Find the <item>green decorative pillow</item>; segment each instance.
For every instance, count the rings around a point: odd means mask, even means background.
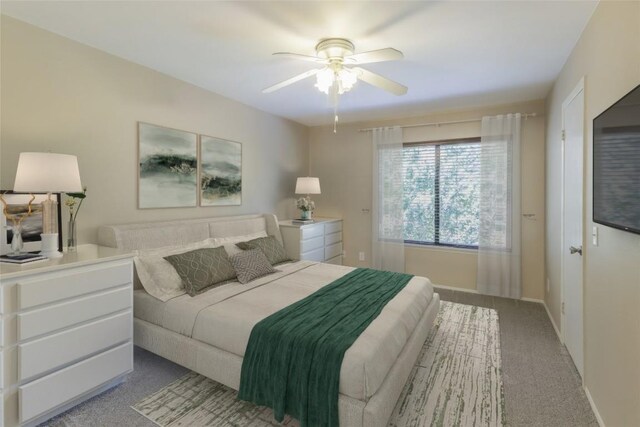
[[[230,261],[233,266],[239,282],[243,284],[247,283],[253,280],[278,271],[274,269],[263,252],[257,248],[254,249],[245,250],[230,257]]]
[[[278,264],[292,260],[288,257],[284,248],[280,242],[272,236],[264,237],[258,238],[244,242],[237,243],[236,246],[243,250],[256,249],[260,249],[265,255],[272,266]]]
[[[211,288],[232,280],[236,278],[235,271],[223,246],[214,248],[206,248],[198,249],[183,253],[164,257],[175,269],[182,281],[186,292],[191,296],[197,295]]]

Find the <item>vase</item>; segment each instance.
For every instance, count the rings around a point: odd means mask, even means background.
[[[67,237],[67,252],[75,252],[77,247],[76,220],[68,220]]]
[[[16,256],[22,254],[23,245],[23,241],[21,233],[22,233],[22,224],[15,224],[11,226],[12,233],[11,246],[11,251],[12,249],[11,255]]]
[[[301,210],[301,219],[302,219],[306,220],[311,219],[311,211],[307,210]]]

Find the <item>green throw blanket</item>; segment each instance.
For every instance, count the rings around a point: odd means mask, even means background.
[[[252,330],[242,366],[239,398],[273,408],[276,420],[282,421],[286,413],[298,419],[302,426],[338,426],[338,402],[340,371],[345,352],[376,317],[390,300],[401,291],[413,276],[406,274],[366,269],[356,269],[305,298],[275,313],[256,324]]]

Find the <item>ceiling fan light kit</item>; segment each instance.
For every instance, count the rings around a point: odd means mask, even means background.
[[[337,113],[338,97],[352,89],[357,81],[361,80],[369,84],[399,96],[407,93],[407,87],[386,78],[370,71],[357,66],[351,67],[346,66],[403,59],[403,53],[393,48],[386,48],[362,53],[354,54],[355,49],[353,43],[349,40],[341,38],[322,39],[316,46],[316,56],[304,55],[286,52],[278,52],[273,55],[288,57],[323,64],[323,68],[310,70],[274,85],[263,90],[263,94],[275,91],[299,81],[315,75],[316,79],[315,87],[320,91],[332,97],[334,108],[334,133],[338,119]]]

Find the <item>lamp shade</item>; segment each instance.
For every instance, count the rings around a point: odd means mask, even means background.
[[[295,193],[298,194],[321,194],[320,184],[319,182],[319,178],[315,177],[298,177],[297,179]]]
[[[82,188],[77,160],[77,156],[64,154],[48,153],[25,152],[20,153],[14,185],[14,192],[35,193],[81,192]]]

